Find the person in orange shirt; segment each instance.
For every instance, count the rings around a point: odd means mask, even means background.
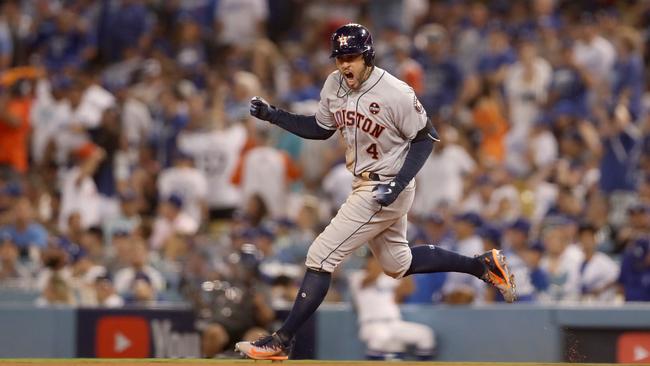
[[[504,115],[503,107],[498,98],[497,93],[489,84],[487,81],[483,81],[480,92],[471,104],[473,120],[475,126],[480,131],[481,135],[478,158],[481,162],[488,163],[501,163],[505,160],[506,148],[505,140],[509,126]]]
[[[29,165],[28,160],[28,140],[30,127],[31,89],[29,81],[22,79],[17,81],[10,87],[0,92],[0,165],[7,165],[23,175],[27,170]]]

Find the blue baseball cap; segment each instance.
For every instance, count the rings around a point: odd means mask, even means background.
[[[474,212],[467,212],[455,216],[456,221],[463,221],[468,222],[475,226],[475,227],[479,227],[482,225],[483,221],[480,215]]]
[[[180,209],[183,205],[183,197],[176,193],[172,193],[167,199],[166,201],[177,208],[179,208]]]
[[[508,229],[513,230],[519,231],[525,234],[528,234],[531,228],[531,224],[528,219],[522,218],[521,217],[512,222],[508,227]]]
[[[479,230],[479,234],[481,237],[486,239],[500,247],[502,233],[501,232],[496,226],[487,224],[489,225],[485,225]]]
[[[540,253],[544,253],[545,252],[545,248],[543,243],[542,240],[538,239],[538,240],[533,241],[530,246],[530,249],[534,251],[536,251]]]
[[[0,194],[12,197],[18,197],[22,195],[23,194],[23,190],[21,186],[18,182],[10,182],[5,185],[5,186],[0,192]]]

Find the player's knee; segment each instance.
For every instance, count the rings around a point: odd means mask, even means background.
[[[383,270],[385,274],[395,279],[399,279],[403,277],[409,268],[410,266],[410,257],[408,261],[401,261],[390,266],[384,266]]]
[[[403,272],[396,272],[386,271],[385,269],[384,273],[389,276],[395,279],[398,279],[402,277],[403,276]]]
[[[306,259],[305,264],[307,268],[312,269],[316,271],[329,272],[333,272],[337,265],[325,260],[327,258],[323,258],[322,255],[319,255],[319,250],[313,249],[314,245],[312,245],[308,251]]]
[[[412,259],[412,255],[409,249],[389,256],[383,256],[380,260],[384,273],[389,276],[393,278],[398,279],[402,278],[406,273],[410,267]]]

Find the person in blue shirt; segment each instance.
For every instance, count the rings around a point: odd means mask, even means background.
[[[625,250],[622,258],[620,275],[617,282],[622,286],[622,291],[625,296],[625,300],[629,302],[634,301],[650,301],[650,240],[647,236],[636,240]]]
[[[104,55],[109,61],[117,61],[124,56],[124,51],[129,48],[141,49],[147,47],[150,41],[151,31],[155,22],[153,15],[143,0],[123,0],[118,2],[105,1],[101,12],[100,31]]]
[[[414,291],[405,298],[404,303],[419,304],[425,304],[438,303],[442,302],[443,296],[442,289],[448,273],[443,272],[435,273],[417,274],[413,275]],[[434,212],[427,216],[424,220],[422,238],[416,238],[412,241],[419,244],[432,243],[436,243],[436,245],[446,249],[450,249],[454,242],[453,234],[443,216]]]
[[[642,137],[630,118],[620,115],[615,112],[613,115],[606,115],[599,119],[599,131],[602,142],[602,157],[600,161],[600,188],[604,193],[609,194],[617,192],[632,192],[636,190],[637,182],[639,171],[638,169],[643,142]]]
[[[589,117],[587,101],[589,88],[593,81],[588,72],[576,63],[573,53],[573,49],[570,41],[562,44],[561,57],[558,64],[554,65],[554,69],[549,93],[548,104],[552,121],[566,116],[582,119]]]
[[[27,197],[20,197],[15,201],[12,211],[13,223],[0,228],[0,234],[9,236],[12,242],[18,246],[22,258],[27,260],[30,248],[42,249],[46,247],[48,236],[47,230],[33,219],[33,209],[31,204]]]
[[[417,60],[424,68],[424,90],[420,100],[429,115],[432,119],[449,117],[451,110],[459,95],[463,84],[463,74],[460,66],[449,53],[449,42],[448,35],[445,29],[438,25],[433,24],[425,27],[416,37],[415,43],[422,51]]]
[[[290,89],[283,99],[287,104],[299,102],[312,101],[318,101],[320,98],[320,89],[316,84],[313,74],[313,71],[308,59],[303,57],[297,59],[291,63],[291,79]]]
[[[625,106],[629,112],[632,121],[635,121],[639,118],[642,111],[642,98],[644,90],[644,69],[643,60],[638,48],[638,41],[630,31],[620,33],[616,41],[617,59],[614,65],[612,88],[612,105],[609,109],[614,109],[618,106]]]
[[[477,65],[477,72],[481,75],[487,77],[492,81],[499,84],[504,80],[507,66],[513,64],[517,59],[516,54],[510,45],[511,43],[507,33],[502,29],[500,25],[491,25],[489,29],[487,40],[488,47],[485,53],[480,56]]]
[[[77,68],[85,66],[96,56],[97,50],[97,42],[96,33],[90,29],[83,30],[77,26],[79,19],[79,15],[69,9],[63,9],[51,20],[42,25],[36,38],[34,47],[42,49],[43,62],[47,69],[57,71],[69,68]]]
[[[504,250],[509,256],[509,265],[517,280],[517,288],[519,296],[519,301],[529,302],[535,301],[537,292],[543,290],[545,287],[544,283],[548,281],[546,278],[546,274],[538,265],[541,258],[541,254],[529,246],[529,236],[531,228],[531,224],[527,219],[520,217],[509,224],[506,228],[504,242]]]

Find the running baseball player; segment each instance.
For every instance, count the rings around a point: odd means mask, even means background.
[[[438,135],[429,120],[413,89],[384,70],[374,65],[374,51],[371,34],[363,25],[347,24],[333,32],[331,57],[335,59],[337,70],[329,75],[322,89],[318,112],[310,116],[293,114],[275,107],[258,97],[252,98],[250,111],[253,116],[269,122],[306,139],[327,139],[338,131],[346,143],[346,165],[354,176],[353,191],[330,223],[310,246],[306,261],[307,270],[290,314],[280,329],[271,335],[252,342],[238,342],[235,349],[251,359],[287,360],[291,341],[298,329],[317,309],[327,293],[331,279],[331,274],[344,258],[362,245],[367,244],[387,275],[397,278],[417,273],[444,272],[461,272],[471,274],[497,287],[508,302],[515,300],[515,288],[503,255],[496,249],[473,258],[460,255],[432,245],[409,247],[406,237],[407,213],[413,201],[415,189],[414,178],[433,149],[433,142],[438,140]]]

